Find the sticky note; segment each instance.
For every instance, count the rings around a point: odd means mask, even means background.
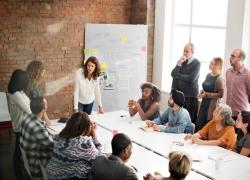
[[[142,52],[146,52],[147,51],[147,47],[145,46],[141,46],[140,51]]]
[[[122,42],[126,42],[128,40],[128,36],[124,35],[122,35],[121,34],[120,39]]]
[[[97,49],[92,49],[92,55],[97,55],[98,51]]]
[[[106,64],[105,61],[101,66],[100,70],[101,72],[105,72],[105,71],[108,67],[109,66],[107,62]]]
[[[84,54],[89,54],[89,49],[84,49]]]

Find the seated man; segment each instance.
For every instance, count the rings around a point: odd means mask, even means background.
[[[43,116],[47,109],[47,105],[46,100],[42,97],[38,97],[31,100],[30,106],[32,113],[33,114],[28,115],[26,119],[22,122],[21,126],[21,130],[20,145],[26,152],[31,174],[34,177],[42,177],[41,169],[40,168],[40,164],[46,167],[47,164],[52,154],[53,146],[53,140],[47,129],[45,127],[45,122],[41,120]]]
[[[156,172],[155,173],[155,178],[153,175],[149,174],[148,174],[142,178],[144,178],[144,180],[184,180],[189,173],[191,169],[192,164],[192,160],[190,156],[180,151],[174,151],[169,154],[169,169],[170,177],[164,177],[160,174]]]
[[[137,180],[138,178],[134,169],[126,165],[125,163],[130,157],[132,153],[132,144],[131,140],[124,134],[120,133],[114,136],[111,143],[112,147],[112,155],[107,158],[106,156],[100,156],[95,159],[93,163],[92,168],[93,179],[96,180],[116,180],[120,179],[127,180]]]
[[[183,108],[184,103],[185,99],[184,94],[180,91],[173,89],[172,88],[171,94],[168,100],[168,103],[169,107],[160,117],[155,119],[152,121],[146,121],[146,123],[148,127],[152,127],[153,126],[154,131],[157,131],[169,133],[191,133],[193,132],[193,128],[189,113],[188,112],[185,108]],[[163,127],[157,126],[159,125],[164,125]]]

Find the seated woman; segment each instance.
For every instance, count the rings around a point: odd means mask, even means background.
[[[156,177],[152,176],[154,175],[148,174],[142,178],[144,178],[144,180],[184,180],[189,173],[191,169],[192,163],[191,157],[188,155],[180,151],[174,151],[169,154],[169,167],[170,177],[163,177],[158,173],[156,171],[155,176]]]
[[[238,132],[237,137],[237,141],[236,145],[235,150],[242,155],[250,157],[250,111],[242,111],[238,116],[236,122],[236,127],[240,129]]]
[[[84,179],[88,179],[91,167],[91,160],[95,159],[98,156],[102,154],[100,149],[101,145],[96,137],[96,125],[89,119],[88,115],[84,112],[78,112],[73,114],[67,122],[66,126],[54,140],[54,145],[53,154],[51,159],[47,167],[48,171],[49,179],[77,179],[75,178]]]
[[[192,143],[196,144],[205,145],[215,145],[220,146],[227,149],[232,150],[234,146],[236,141],[235,134],[234,126],[235,122],[234,121],[231,117],[232,116],[232,112],[231,108],[227,105],[221,103],[216,106],[216,108],[213,113],[213,117],[211,121],[210,121],[199,131],[193,135],[186,135],[185,140],[191,139]]]
[[[150,83],[145,83],[141,85],[142,94],[142,98],[141,98],[137,101],[133,100],[129,100],[128,104],[130,116],[133,116],[138,112],[142,120],[152,120],[156,118],[160,115],[159,108],[159,103],[161,95],[161,92],[159,88],[158,88],[154,85]]]

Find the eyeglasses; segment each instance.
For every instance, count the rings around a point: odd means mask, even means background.
[[[234,58],[238,58],[240,57],[233,55],[235,54],[231,54],[230,57]]]

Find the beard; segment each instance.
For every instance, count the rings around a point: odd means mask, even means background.
[[[168,106],[170,107],[174,107],[174,103],[169,101],[168,102]]]

